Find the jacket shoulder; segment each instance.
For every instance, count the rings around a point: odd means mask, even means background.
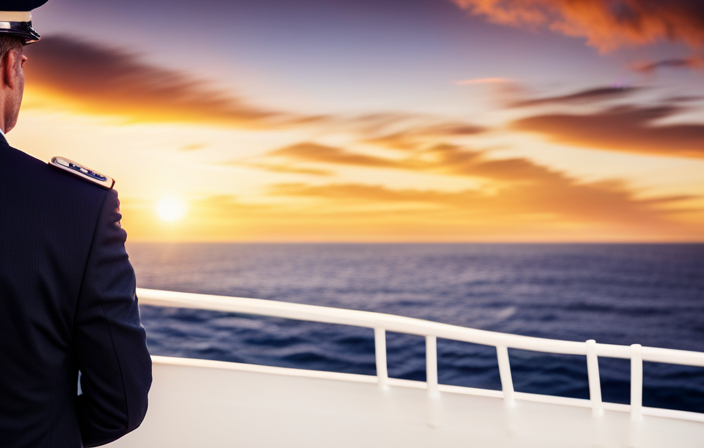
[[[13,195],[25,203],[43,207],[53,204],[50,208],[58,207],[71,214],[78,213],[82,216],[91,209],[96,213],[100,209],[109,190],[104,187],[66,171],[57,168],[30,155],[11,147],[0,148],[0,170],[1,184],[6,184],[13,193],[5,192]]]

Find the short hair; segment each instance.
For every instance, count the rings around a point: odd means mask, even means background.
[[[0,65],[8,52],[15,50],[21,52],[24,46],[24,40],[16,36],[10,35],[4,35],[0,34]]]

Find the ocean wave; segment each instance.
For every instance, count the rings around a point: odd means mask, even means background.
[[[396,314],[481,329],[575,341],[594,339],[600,342],[626,345],[637,343],[649,346],[704,351],[704,245],[239,245],[130,245],[129,249],[141,287],[251,297]],[[152,354],[375,375],[374,341],[372,329],[199,310],[142,307],[142,316]],[[585,358],[509,350],[516,391],[583,398],[588,396]],[[704,369],[645,362],[644,403],[649,406],[704,412]],[[495,348],[439,339],[438,344],[439,379],[444,384],[501,389]],[[425,342],[423,337],[387,333],[389,376],[423,381],[425,377]],[[628,403],[630,366],[628,360],[599,359],[604,401]]]

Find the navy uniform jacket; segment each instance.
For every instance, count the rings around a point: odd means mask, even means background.
[[[118,438],[139,426],[147,411],[147,396],[151,383],[151,361],[146,347],[145,332],[141,324],[135,290],[135,277],[124,246],[127,234],[120,226],[119,203],[116,192],[51,166],[13,148],[0,135],[0,448],[73,448],[102,445]],[[77,381],[80,369],[82,394],[77,397]]]

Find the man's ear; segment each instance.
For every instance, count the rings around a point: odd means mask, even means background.
[[[16,86],[18,81],[17,70],[17,65],[20,61],[21,55],[17,51],[11,50],[6,53],[0,62],[0,72],[3,84],[3,87],[8,87],[13,90]]]

